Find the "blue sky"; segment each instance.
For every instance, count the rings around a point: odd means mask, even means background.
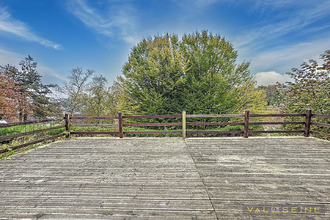
[[[172,0],[0,0],[0,65],[10,64],[18,66],[19,61],[28,55],[32,56],[38,64],[38,71],[43,77],[44,83],[61,83],[69,75],[72,68],[78,67],[95,70],[97,74],[105,75],[111,84],[121,74],[121,70],[129,55],[130,49],[145,37],[167,33],[173,33],[181,36],[185,33],[206,30],[224,37],[233,44],[239,55],[238,61],[251,61],[250,73],[255,74],[259,84],[267,84],[286,81],[288,77],[284,75],[294,67],[299,67],[302,62],[312,58],[317,59],[321,53],[330,48],[330,0]]]

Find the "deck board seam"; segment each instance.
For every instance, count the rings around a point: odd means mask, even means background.
[[[187,150],[192,160],[197,172],[205,190],[208,197],[208,199],[212,207],[215,214],[216,219],[218,220],[220,219],[213,203],[208,190],[203,178],[196,164],[192,154],[191,153],[186,142],[186,140],[182,141],[184,142],[185,147]]]

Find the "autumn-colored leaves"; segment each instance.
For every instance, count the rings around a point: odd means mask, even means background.
[[[18,118],[18,112],[28,112],[32,110],[33,108],[33,104],[29,101],[30,97],[27,93],[23,92],[21,88],[17,84],[14,80],[9,77],[5,71],[0,71],[0,116],[5,119],[17,120]]]

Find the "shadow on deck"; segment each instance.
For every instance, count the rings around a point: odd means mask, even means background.
[[[17,155],[12,159],[0,161],[0,219],[172,219],[330,219],[330,169],[330,145],[328,141],[313,138],[278,137],[274,138],[200,138],[183,140],[178,138],[143,138],[133,139],[101,138],[81,138],[53,143],[48,146],[36,149],[25,154]],[[325,211],[325,215],[315,215],[318,211],[318,206],[321,213]],[[300,213],[306,211],[305,207],[313,213]],[[258,206],[261,213],[256,212]],[[273,213],[279,210],[281,214]],[[297,210],[298,214],[291,214]]]

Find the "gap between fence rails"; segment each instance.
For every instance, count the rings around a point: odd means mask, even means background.
[[[107,116],[86,116],[80,117],[67,115],[66,113],[64,119],[65,125],[36,130],[10,135],[0,137],[0,141],[10,140],[14,138],[57,129],[65,126],[65,132],[56,135],[43,138],[27,143],[16,146],[12,146],[7,149],[0,149],[0,154],[9,151],[10,149],[16,149],[47,140],[52,140],[64,135],[69,138],[71,134],[85,134],[89,135],[104,134],[109,134],[118,136],[122,139],[125,134],[175,134],[181,134],[183,139],[187,138],[187,134],[222,134],[241,135],[246,138],[247,138],[253,134],[264,133],[300,133],[307,137],[311,134],[319,135],[320,136],[330,138],[330,134],[325,129],[325,132],[317,130],[311,130],[311,125],[315,126],[319,128],[322,127],[326,129],[330,127],[329,123],[312,122],[311,119],[316,118],[330,119],[330,115],[312,114],[312,110],[307,110],[305,114],[250,114],[249,110],[246,110],[244,114],[225,114],[221,115],[215,114],[187,114],[185,110],[179,115],[149,115],[129,116],[125,116],[120,113],[116,116],[111,117]],[[70,128],[72,119],[118,119],[118,131],[80,132],[71,131]],[[266,124],[272,124],[285,125],[289,124],[296,125],[304,125],[304,130],[273,130],[269,131],[261,130],[250,130],[250,125],[264,125]],[[240,125],[244,127],[244,130],[221,131],[217,130],[187,130],[187,126],[197,126],[200,125]],[[304,122],[250,122],[251,117],[305,117]],[[127,118],[130,119],[153,118],[181,118],[182,122],[156,123],[123,123],[123,119]],[[158,131],[123,131],[123,127],[143,127],[146,126],[182,126],[182,130]],[[244,122],[187,122],[187,118],[233,118],[235,117],[244,117]],[[18,122],[4,125],[0,125],[0,128],[12,127],[14,126],[48,122],[55,121],[60,121],[64,118],[58,119],[50,119],[38,121]]]
[[[118,117],[102,117],[98,116],[96,117],[91,116],[75,117],[76,116],[71,117],[67,114],[65,114],[65,125],[68,138],[72,134],[115,134],[121,138],[123,138],[125,134],[149,134],[172,133],[181,133],[183,139],[187,138],[187,133],[211,133],[234,134],[242,134],[244,138],[248,138],[251,134],[258,133],[303,133],[305,137],[309,137],[311,132],[310,129],[311,124],[318,126],[329,127],[329,124],[315,123],[311,123],[311,118],[312,116],[324,118],[330,118],[330,116],[324,115],[313,115],[311,110],[307,110],[305,114],[250,114],[250,110],[246,110],[244,114],[188,114],[184,110],[181,115],[149,115],[127,116],[123,116],[121,112],[119,112]],[[70,132],[70,119],[118,119],[118,132]],[[289,124],[296,125],[300,124],[305,125],[304,130],[298,130],[286,131],[282,130],[266,131],[249,130],[249,125],[264,125],[267,124],[275,124],[284,125]],[[203,130],[187,131],[187,126],[196,125],[241,125],[245,127],[242,131],[219,131]],[[254,122],[250,123],[250,118],[253,117],[301,117],[305,115],[305,122]],[[136,118],[181,118],[183,122],[161,123],[123,123],[123,119],[129,118],[133,119]],[[180,126],[181,124],[182,128],[181,131],[123,131],[123,127],[163,126]],[[235,117],[244,117],[244,123],[232,122],[195,122],[187,123],[187,118],[232,118]]]

